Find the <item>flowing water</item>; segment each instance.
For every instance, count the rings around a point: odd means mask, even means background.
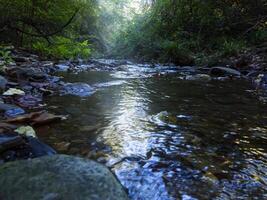
[[[63,73],[64,81],[87,83],[96,89],[92,95],[87,97],[67,96],[55,96],[47,98],[48,109],[54,113],[69,115],[68,120],[39,131],[42,139],[62,153],[78,155],[96,160],[110,167],[129,194],[130,199],[138,200],[197,199],[267,199],[267,106],[258,100],[258,96],[253,92],[253,88],[249,82],[244,80],[208,81],[196,81],[182,80],[172,67],[168,68],[157,68],[152,69],[148,66],[126,66],[123,70],[109,71],[94,70],[78,73]],[[158,70],[162,72],[162,76],[157,75]]]

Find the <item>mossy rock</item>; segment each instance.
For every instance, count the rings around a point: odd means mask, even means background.
[[[127,195],[120,184],[109,170],[104,166],[93,161],[76,157],[63,155],[56,155],[54,156],[49,156],[28,160],[12,162],[5,164],[0,167],[0,199],[11,200],[35,200],[39,199],[44,200],[114,200],[124,200],[128,199]]]

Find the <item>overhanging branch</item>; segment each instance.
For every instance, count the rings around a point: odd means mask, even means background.
[[[66,23],[59,29],[53,32],[49,33],[42,33],[42,31],[32,22],[30,22],[26,20],[18,20],[25,24],[29,26],[31,26],[38,32],[36,33],[31,33],[21,29],[21,28],[14,26],[10,25],[13,23],[9,23],[7,26],[11,29],[15,30],[24,34],[29,35],[35,37],[42,37],[47,38],[57,34],[63,31],[67,26],[71,24],[74,19],[76,15],[79,11],[79,9],[77,9]]]

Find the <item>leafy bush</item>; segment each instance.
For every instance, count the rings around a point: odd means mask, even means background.
[[[235,1],[193,0],[181,0],[177,1],[169,0],[155,0],[150,2],[150,10],[140,17],[136,17],[135,21],[122,34],[117,36],[117,48],[113,49],[116,53],[121,51],[127,57],[135,56],[142,57],[152,56],[156,59],[165,60],[177,60],[183,54],[194,54],[198,63],[208,55],[214,54],[210,60],[215,60],[214,58],[224,55],[224,56],[233,55],[244,49],[248,45],[259,44],[267,39],[267,28],[266,19],[267,5],[265,0],[256,0],[252,1],[244,0]],[[203,51],[203,55],[198,54]]]
[[[10,54],[11,54],[10,50],[8,48],[0,46],[0,72],[3,72],[5,70],[6,66],[7,65],[12,62],[13,62],[13,60]]]
[[[11,63],[13,60],[10,54],[11,54],[10,50],[9,50],[5,47],[1,47],[0,45],[0,60],[2,60],[2,64],[0,61],[0,66],[1,66]]]
[[[266,27],[262,27],[257,30],[250,35],[250,40],[251,38],[252,43],[256,44],[260,44],[264,42],[267,42],[267,21],[266,23]]]
[[[57,58],[66,59],[73,58],[71,59],[78,58],[87,58],[89,57],[91,53],[91,49],[89,44],[87,40],[80,42],[73,40],[72,39],[60,36],[58,36],[53,38],[53,43],[49,45],[47,45],[47,43],[43,41],[39,41],[33,44],[33,49],[45,55]]]
[[[227,40],[225,39],[220,47],[221,51],[221,54],[224,56],[229,56],[236,55],[240,52],[245,49],[246,45],[247,44],[243,41],[239,40]]]

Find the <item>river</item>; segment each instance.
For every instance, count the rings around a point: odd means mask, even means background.
[[[68,115],[68,120],[39,131],[42,139],[47,143],[56,148],[58,143],[68,146],[64,149],[58,149],[60,153],[83,156],[103,163],[111,169],[128,192],[130,199],[136,200],[199,199],[267,199],[267,105],[261,102],[250,82],[246,80],[213,80],[209,81],[183,80],[173,67],[166,70],[160,67],[153,69],[147,65],[141,66],[125,66],[123,70],[108,71],[104,70],[90,70],[77,73],[60,72],[66,82],[82,82],[94,87],[95,91],[89,97],[67,96],[53,96],[46,99],[49,111],[59,114]]]

